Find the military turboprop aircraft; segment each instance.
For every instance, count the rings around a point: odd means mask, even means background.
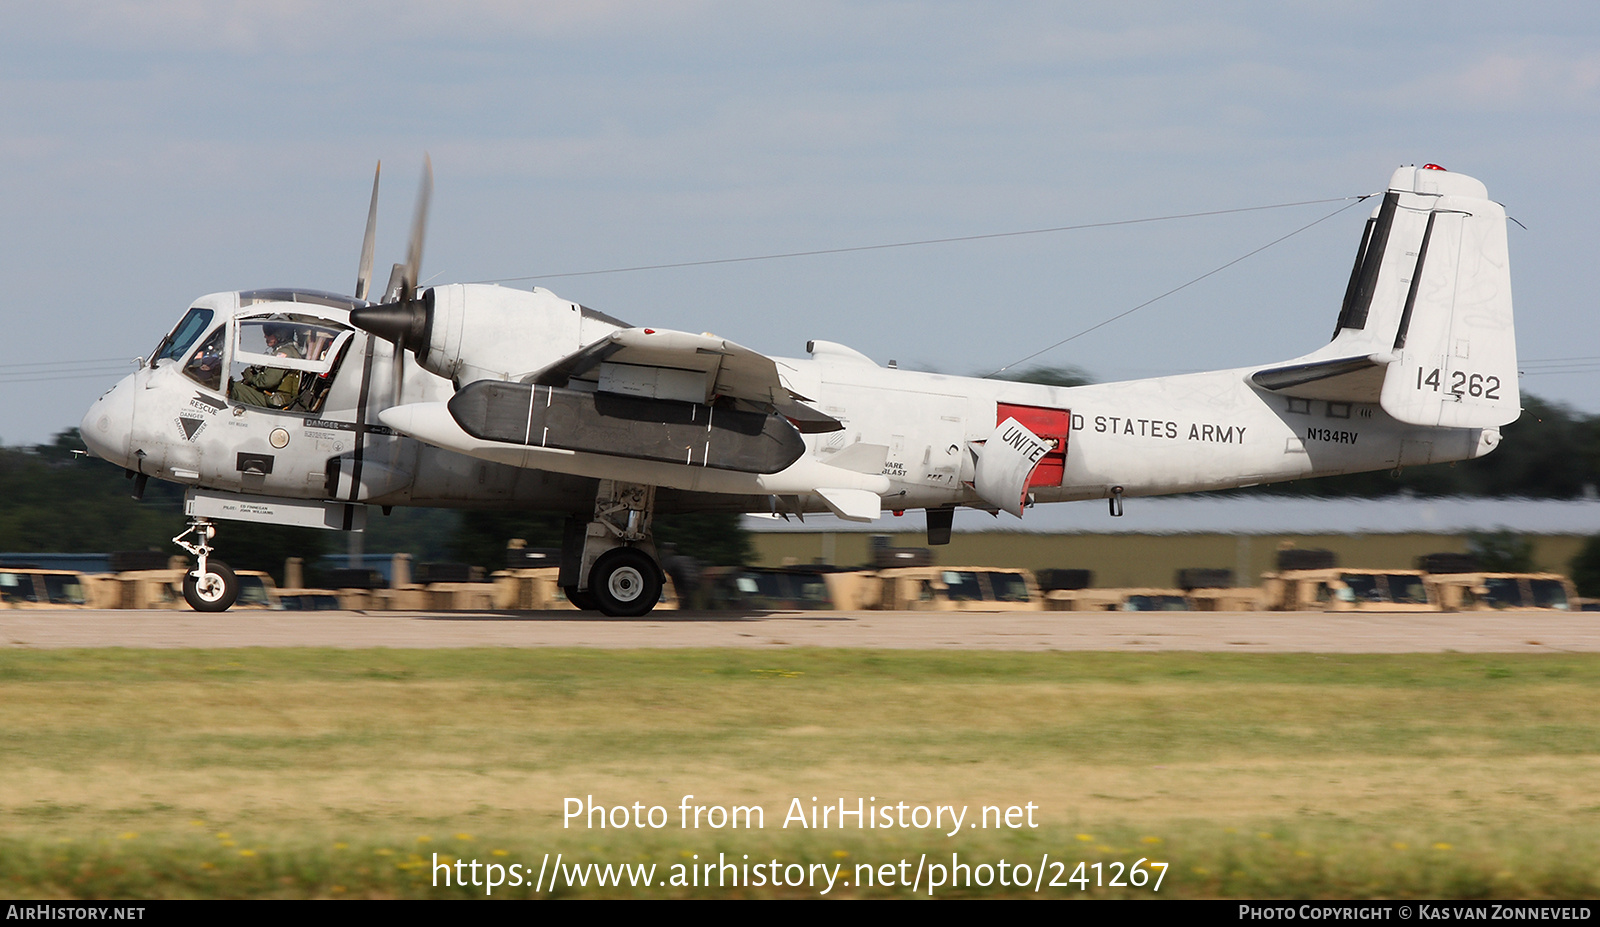
[[[184,594],[196,610],[224,611],[238,595],[233,573],[213,555],[214,518],[361,530],[368,506],[492,506],[568,513],[559,581],[574,603],[613,616],[645,615],[657,602],[664,579],[650,534],[655,512],[689,510],[833,515],[853,521],[874,521],[884,509],[926,508],[929,544],[948,543],[954,509],[963,506],[1020,516],[1033,503],[1106,498],[1117,515],[1124,499],[1472,458],[1488,453],[1520,413],[1504,210],[1477,180],[1428,165],[1398,169],[1365,227],[1331,342],[1308,354],[1280,363],[1119,383],[1058,387],[888,369],[840,343],[811,341],[807,360],[770,357],[717,336],[632,326],[536,287],[530,292],[483,284],[417,286],[432,173],[425,173],[406,263],[395,267],[383,299],[369,302],[377,179],[354,296],[282,288],[215,294],[198,299],[138,370],[96,400],[80,430],[91,452],[128,470],[141,490],[149,476],[186,484],[187,530],[174,539],[198,558]]]

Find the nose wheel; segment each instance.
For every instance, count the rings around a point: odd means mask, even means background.
[[[215,528],[207,519],[197,517],[190,521],[185,531],[173,539],[174,543],[188,551],[196,557],[196,568],[184,576],[183,592],[186,602],[195,610],[201,612],[224,612],[237,602],[240,584],[235,574],[227,564],[211,558],[213,550],[208,541],[215,536]],[[185,540],[191,533],[196,537],[194,542]]]
[[[225,611],[237,601],[239,590],[239,581],[229,566],[217,559],[210,559],[202,576],[198,569],[185,575],[183,586],[183,594],[189,605],[197,611],[206,612],[216,612]]]

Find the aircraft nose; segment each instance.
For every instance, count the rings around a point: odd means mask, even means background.
[[[87,412],[80,424],[80,435],[89,451],[96,456],[120,466],[128,466],[127,459],[134,423],[134,390],[132,386],[133,377],[128,377],[99,397]]]

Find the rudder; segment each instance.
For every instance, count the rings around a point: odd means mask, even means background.
[[[1431,167],[1400,169],[1392,180],[1384,209],[1393,197],[1397,219],[1403,215],[1406,238],[1401,248],[1388,247],[1379,281],[1387,281],[1388,311],[1395,312],[1390,357],[1380,397],[1381,408],[1399,421],[1424,426],[1467,428],[1497,427],[1517,420],[1520,412],[1505,213],[1477,180]]]

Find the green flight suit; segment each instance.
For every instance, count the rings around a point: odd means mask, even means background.
[[[269,367],[252,367],[241,379],[232,385],[232,398],[253,405],[277,409],[287,408],[298,396],[301,380],[300,371]],[[291,341],[286,341],[273,348],[274,355],[294,359],[303,359],[301,353]]]

